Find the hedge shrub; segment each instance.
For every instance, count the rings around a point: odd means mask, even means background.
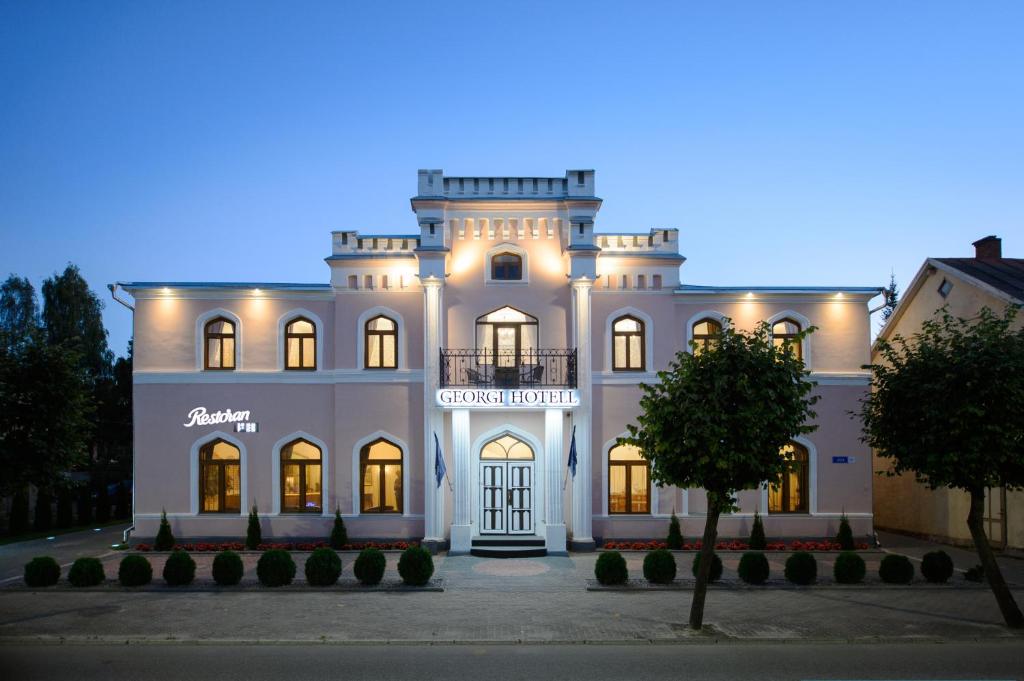
[[[131,554],[124,557],[120,563],[118,573],[118,579],[121,585],[128,587],[142,586],[148,584],[152,581],[152,567],[148,559],[143,556],[134,554]]]
[[[891,554],[884,556],[879,567],[879,575],[883,582],[894,584],[908,584],[913,580],[914,574],[914,568],[912,563],[906,556]]]
[[[920,569],[923,576],[928,582],[935,583],[944,583],[948,581],[954,572],[954,565],[952,560],[948,554],[941,550],[930,552],[924,555]]]
[[[184,586],[192,583],[195,576],[196,564],[187,551],[177,550],[171,553],[164,565],[162,576],[166,583],[171,586]]]
[[[682,535],[679,520],[673,511],[671,516],[668,535],[666,541],[667,548],[671,550],[681,550],[684,544],[684,540]]]
[[[434,571],[432,558],[428,550],[419,546],[412,546],[402,552],[398,565],[398,571],[405,585],[422,586],[428,583]]]
[[[27,586],[32,587],[43,587],[55,585],[59,581],[61,572],[59,564],[50,556],[42,556],[31,559],[24,567],[24,581]]]
[[[855,551],[843,551],[838,555],[834,564],[833,575],[836,582],[842,584],[857,584],[862,582],[866,573],[866,567],[863,559]]]
[[[260,557],[257,564],[257,575],[260,583],[265,586],[275,587],[292,584],[296,570],[296,566],[289,552],[282,549],[271,549],[264,552]]]
[[[256,504],[254,503],[251,508],[250,513],[248,517],[247,530],[245,542],[245,548],[249,550],[257,550],[262,541],[262,532]]]
[[[382,580],[386,567],[386,558],[383,552],[375,548],[366,548],[361,551],[355,560],[353,568],[355,577],[364,585],[376,585]]]
[[[212,566],[212,576],[215,582],[221,586],[230,586],[237,585],[242,579],[244,572],[244,566],[241,556],[233,551],[226,550],[218,553],[214,558]]]
[[[325,547],[321,547],[314,550],[307,559],[304,568],[307,583],[313,586],[330,586],[336,583],[342,571],[342,561],[334,549]]]
[[[750,535],[748,544],[750,549],[754,551],[764,551],[767,547],[767,542],[762,519],[757,511],[755,511]]]
[[[626,562],[622,555],[617,551],[604,551],[599,555],[595,565],[595,576],[599,582],[604,585],[611,585],[622,584],[626,582],[628,578],[628,572]]]
[[[770,573],[770,568],[768,560],[762,552],[758,551],[748,551],[743,554],[738,565],[738,573],[741,580],[749,584],[759,585],[763,584],[768,580]]]
[[[68,575],[68,580],[74,587],[84,587],[95,586],[105,581],[105,575],[102,564],[97,558],[91,557],[83,557],[75,560],[70,569]]]
[[[347,530],[343,519],[340,513],[340,508],[336,508],[334,520],[329,540],[330,547],[336,550],[342,550],[348,542]]]
[[[176,542],[166,515],[166,511],[162,511],[161,515],[161,519],[158,531],[154,541],[154,550],[161,551],[168,551],[172,550]]]
[[[718,581],[721,577],[723,572],[723,565],[719,556],[716,553],[712,553],[712,563],[708,578],[709,583]],[[698,552],[695,556],[692,567],[692,574],[696,579],[700,566],[701,554]]]
[[[844,512],[841,517],[839,526],[835,541],[839,544],[842,551],[852,551],[856,549],[852,529]]]
[[[817,562],[813,555],[805,551],[796,551],[787,560],[785,564],[784,574],[786,579],[792,583],[800,585],[806,585],[813,584],[817,578]]]
[[[964,576],[965,580],[980,583],[985,581],[984,567],[980,564],[966,570]]]
[[[657,549],[646,554],[643,564],[643,572],[644,576],[649,582],[661,584],[667,584],[672,582],[675,578],[677,571],[676,561],[672,553],[666,549]]]

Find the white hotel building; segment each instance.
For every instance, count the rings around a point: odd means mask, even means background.
[[[747,328],[767,319],[779,339],[811,324],[819,328],[798,347],[818,387],[817,430],[791,444],[800,467],[774,487],[739,494],[740,512],[722,517],[720,536],[746,536],[754,510],[760,510],[771,537],[819,537],[833,534],[844,510],[858,535],[871,532],[871,458],[850,415],[869,384],[869,301],[881,291],[872,287],[713,287],[682,284],[678,230],[658,228],[645,233],[606,233],[594,229],[600,207],[593,170],[570,170],[562,177],[445,177],[441,170],[421,170],[412,206],[418,229],[409,235],[333,232],[328,284],[134,282],[116,285],[134,296],[135,536],[153,537],[164,509],[179,538],[243,537],[248,509],[257,503],[267,538],[319,538],[327,535],[335,509],[340,509],[353,539],[413,539],[457,552],[509,550],[558,552],[592,548],[597,541],[664,537],[673,511],[690,538],[702,531],[706,501],[702,490],[652,486],[641,454],[615,443],[637,416],[641,382],[652,382],[673,356],[725,323]],[[438,486],[435,479],[435,433],[444,457],[448,477]],[[573,430],[578,454],[577,475],[567,477],[567,458]]]

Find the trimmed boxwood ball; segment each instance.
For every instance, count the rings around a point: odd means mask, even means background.
[[[611,585],[622,584],[626,582],[628,578],[628,572],[626,562],[622,555],[617,551],[604,551],[599,555],[595,565],[595,576],[599,582],[604,585]]]
[[[980,583],[985,580],[984,567],[979,564],[966,570],[964,576],[965,580]]]
[[[883,582],[894,584],[908,584],[913,580],[914,574],[914,568],[912,563],[906,556],[891,554],[885,556],[882,560],[879,567],[879,575]]]
[[[843,551],[838,555],[834,564],[833,575],[836,582],[843,584],[856,584],[862,582],[866,573],[866,567],[863,559],[856,553],[852,551]]]
[[[715,553],[712,553],[712,563],[708,578],[709,583],[718,581],[721,577],[723,573],[723,565],[719,556]],[[701,554],[697,553],[694,558],[692,569],[692,574],[696,579],[700,566]]]
[[[124,557],[120,563],[118,573],[118,579],[122,586],[130,587],[141,586],[151,583],[152,578],[152,567],[148,559],[140,555],[131,554]]]
[[[257,564],[257,575],[260,583],[265,586],[274,587],[291,584],[296,571],[296,566],[289,552],[282,549],[272,549],[264,552],[260,557]]]
[[[741,580],[748,584],[761,585],[765,583],[768,579],[770,574],[770,568],[768,560],[762,552],[758,551],[748,551],[743,554],[738,565],[738,573]]]
[[[307,583],[313,586],[330,586],[336,583],[341,573],[342,563],[340,558],[334,549],[322,547],[314,550],[306,561],[304,569]]]
[[[792,583],[800,585],[808,585],[814,583],[817,578],[817,562],[813,555],[805,551],[797,551],[788,558],[785,564],[784,574],[787,580]]]
[[[386,567],[386,558],[383,552],[375,548],[366,548],[361,551],[357,557],[354,563],[353,569],[355,577],[364,585],[376,585],[382,580]]]
[[[168,557],[162,572],[163,578],[168,585],[173,586],[184,586],[190,584],[194,580],[196,567],[195,563],[187,551],[180,550],[172,552]]]
[[[242,579],[244,572],[244,567],[242,559],[235,551],[226,550],[218,553],[213,560],[212,569],[212,576],[215,582],[221,586],[230,586],[237,585]]]
[[[671,552],[666,549],[657,549],[647,553],[644,560],[643,567],[643,572],[644,576],[649,582],[663,584],[671,583],[675,578],[677,570],[675,559]]]
[[[102,583],[106,579],[102,564],[97,558],[91,557],[83,557],[75,560],[70,569],[68,575],[68,580],[74,587],[85,587],[94,586]]]
[[[61,571],[58,563],[51,556],[41,556],[34,558],[25,565],[24,570],[24,580],[26,585],[30,587],[43,587],[55,585],[59,580]]]
[[[398,567],[399,574],[405,584],[415,586],[422,586],[428,583],[435,570],[430,552],[420,546],[411,546],[403,552],[399,560]]]
[[[923,576],[928,582],[935,583],[944,583],[948,581],[954,572],[954,565],[952,560],[948,554],[941,550],[929,552],[924,555],[920,569]]]

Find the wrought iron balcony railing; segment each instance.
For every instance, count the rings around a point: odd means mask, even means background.
[[[577,349],[530,349],[519,352],[511,351],[495,351],[484,349],[440,349],[440,387],[505,388],[577,388]]]

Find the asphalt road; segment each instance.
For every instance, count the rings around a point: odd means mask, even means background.
[[[1024,645],[1016,642],[870,645],[833,644],[597,645],[412,646],[396,645],[254,645],[231,646],[180,644],[148,645],[37,645],[0,647],[0,677],[7,681],[71,679],[78,681],[213,679],[224,681],[363,679],[483,679],[499,681],[504,679],[614,681],[651,678],[741,681],[745,679],[1022,679],[1024,674]]]
[[[106,526],[93,530],[56,535],[53,540],[39,539],[0,545],[0,584],[6,581],[20,579],[23,574],[25,564],[34,557],[46,555],[54,557],[60,563],[65,575],[68,566],[77,558],[83,556],[102,556],[111,552],[110,545],[121,541],[123,532],[130,524],[126,522]]]

